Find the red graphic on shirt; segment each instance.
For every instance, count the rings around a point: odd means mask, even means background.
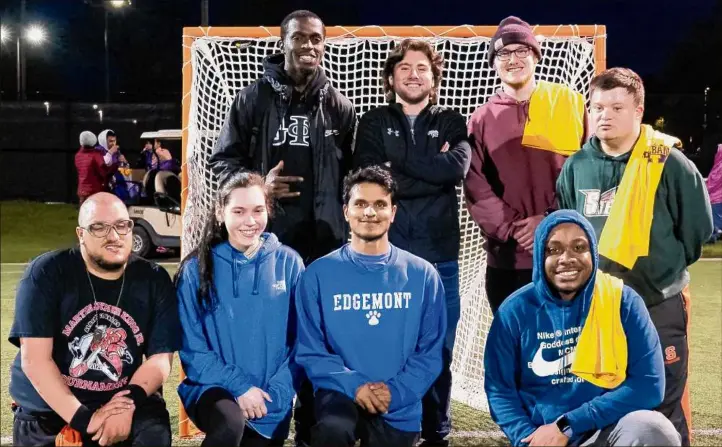
[[[75,378],[80,377],[90,370],[101,371],[112,381],[116,382],[121,378],[124,363],[133,364],[133,358],[125,341],[127,335],[125,330],[121,328],[114,328],[103,325],[99,325],[94,331],[80,337],[76,337],[67,345],[73,357],[69,370],[70,376]]]

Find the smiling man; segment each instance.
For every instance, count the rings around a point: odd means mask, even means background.
[[[660,337],[667,377],[664,401],[659,408],[673,423],[682,436],[683,445],[690,445],[691,413],[687,380],[689,362],[687,338],[690,300],[688,267],[701,257],[702,246],[712,233],[713,227],[710,203],[704,181],[694,164],[678,149],[681,145],[678,139],[654,130],[650,125],[642,125],[645,94],[642,79],[632,70],[625,68],[611,68],[595,76],[590,85],[591,120],[595,134],[584,147],[567,161],[557,182],[560,207],[574,209],[586,216],[592,224],[600,242],[600,269],[623,280],[643,297]]]
[[[394,181],[388,172],[376,166],[359,169],[344,180],[344,212],[351,229],[351,242],[310,265],[300,281],[296,295],[296,307],[298,311],[297,363],[304,368],[315,389],[317,423],[313,429],[310,443],[315,447],[353,446],[359,437],[363,445],[378,447],[412,447],[421,428],[422,399],[442,369],[442,355],[446,326],[443,285],[437,272],[430,263],[389,243],[388,232],[396,213]]]
[[[485,388],[493,420],[500,426],[513,445],[548,446],[582,445],[587,446],[665,446],[680,445],[681,439],[671,422],[660,413],[652,410],[662,401],[665,379],[659,338],[641,297],[621,281],[598,270],[598,253],[594,230],[587,220],[575,211],[564,210],[552,213],[541,222],[535,232],[533,281],[510,296],[498,310],[489,332],[485,352]]]
[[[422,437],[425,445],[447,445],[446,437],[451,429],[450,411],[451,377],[450,369],[457,324],[460,316],[459,271],[458,263],[460,235],[456,186],[460,184],[469,169],[470,150],[464,118],[457,112],[437,105],[438,91],[442,79],[443,59],[428,42],[408,39],[403,41],[392,50],[384,65],[383,82],[389,104],[367,112],[359,122],[354,155],[354,166],[378,165],[387,167],[398,185],[397,194],[398,207],[394,223],[389,232],[389,239],[397,247],[408,251],[432,263],[439,273],[444,284],[448,322],[446,340],[443,353],[444,366],[440,376],[424,398],[423,409]]]
[[[486,293],[491,308],[494,313],[506,297],[531,281],[533,235],[536,227],[546,213],[556,207],[555,182],[567,157],[579,149],[585,138],[585,101],[581,94],[565,86],[535,79],[535,69],[542,56],[541,47],[528,23],[512,15],[501,22],[490,43],[488,59],[501,80],[501,89],[473,114],[468,124],[468,130],[473,140],[471,163],[465,182],[467,206],[472,217],[487,238],[485,246],[487,252]]]
[[[79,433],[84,445],[108,445],[127,440],[134,445],[171,445],[170,419],[159,389],[171,373],[172,353],[180,348],[181,339],[176,294],[168,273],[157,265],[131,255],[133,221],[129,219],[126,207],[117,197],[108,193],[96,193],[84,202],[79,212],[77,232],[80,247],[43,254],[30,263],[17,288],[15,316],[8,340],[21,348],[11,368],[10,393],[16,404],[14,408],[13,446],[54,446],[58,434],[70,436],[71,429]]]

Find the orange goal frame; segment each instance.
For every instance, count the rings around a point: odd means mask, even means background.
[[[280,27],[262,27],[184,27],[183,31],[182,104],[182,169],[185,174],[187,151],[189,118],[191,102],[190,93],[192,82],[191,47],[195,39],[206,37],[237,38],[257,38],[280,37]],[[326,28],[327,38],[352,37],[368,38],[383,37],[418,38],[449,37],[455,38],[492,37],[497,30],[498,26],[420,26],[331,26]],[[594,47],[595,70],[597,74],[606,69],[606,25],[534,25],[533,33],[547,38],[568,37],[592,38]],[[179,435],[184,438],[197,434],[197,430],[189,420],[182,406],[179,404]],[[184,210],[188,194],[188,175],[182,175],[181,210]],[[181,378],[185,377],[181,369]]]

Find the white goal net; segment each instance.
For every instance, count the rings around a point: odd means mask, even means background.
[[[279,39],[273,30],[241,28],[210,29],[186,28],[184,32],[184,183],[187,187],[183,219],[182,245],[185,253],[192,249],[200,238],[203,221],[217,186],[217,180],[210,172],[207,162],[216,138],[237,92],[261,77],[263,57],[279,51]],[[344,28],[329,28],[323,65],[330,80],[355,106],[359,115],[385,103],[379,74],[384,61],[395,43],[417,31],[420,38],[430,41],[444,57],[445,65],[439,99],[440,105],[456,109],[467,118],[499,88],[500,82],[487,61],[487,50],[494,27],[461,27],[442,32],[420,27],[394,28],[365,27],[350,33]],[[482,234],[465,209],[462,192],[459,187],[460,224],[462,231],[460,258],[461,319],[458,326],[453,363],[453,399],[480,410],[488,409],[483,384],[483,356],[486,337],[492,317],[484,292],[485,260]],[[546,36],[542,43],[543,57],[537,68],[537,78],[568,85],[586,96],[591,78],[604,68],[604,27],[545,26],[536,28],[535,33]],[[268,37],[244,37],[265,34]]]

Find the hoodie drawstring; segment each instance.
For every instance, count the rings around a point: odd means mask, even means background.
[[[252,295],[258,295],[259,293],[258,287],[259,287],[260,270],[260,266],[262,254],[260,250],[256,255],[256,258],[254,264],[254,279],[253,286]]]

